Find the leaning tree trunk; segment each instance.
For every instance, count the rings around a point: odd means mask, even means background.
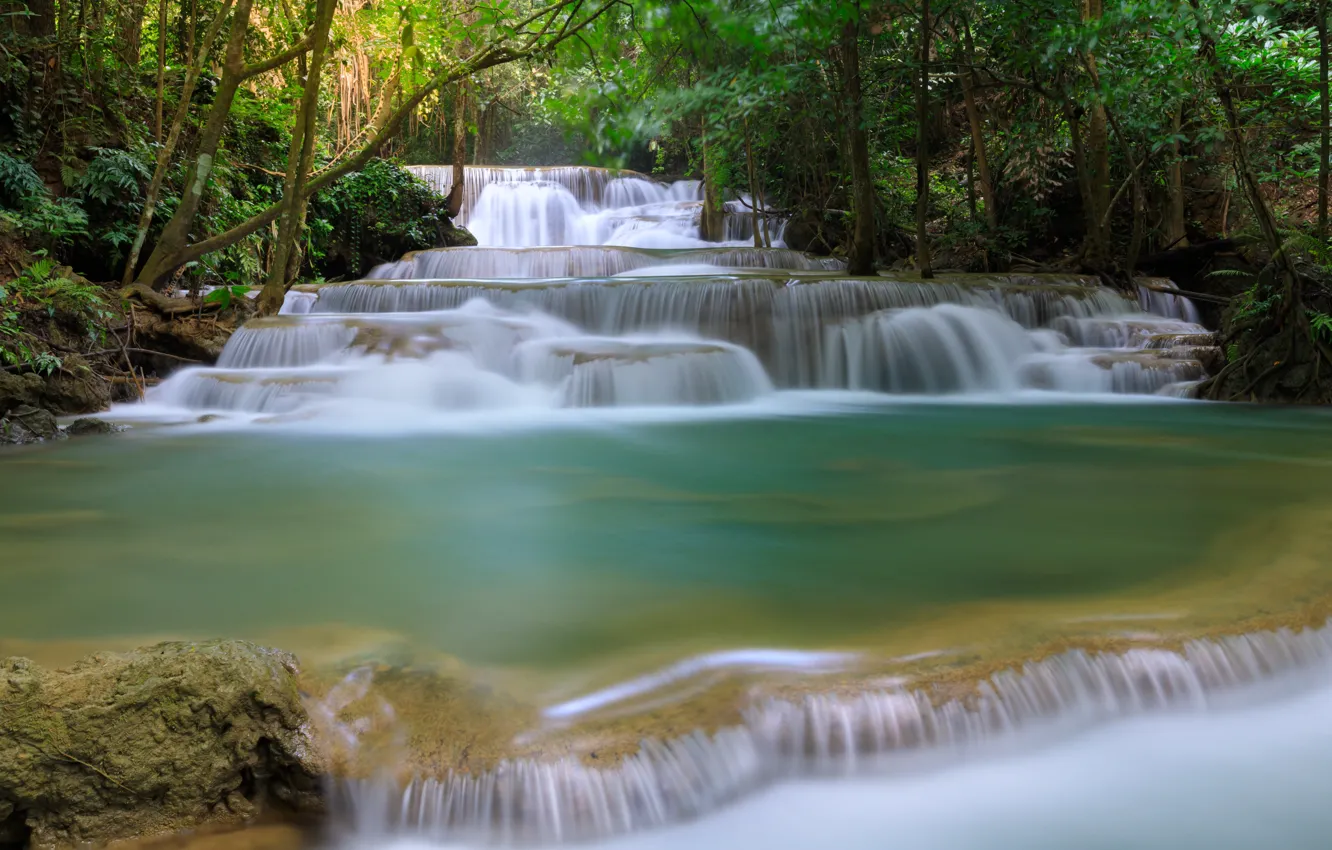
[[[917,265],[922,278],[933,278],[931,254],[928,237],[927,226],[930,197],[929,190],[929,68],[931,32],[930,0],[922,0],[921,19],[919,41],[919,78],[916,96],[917,140],[916,229],[916,243]]]
[[[176,112],[165,142],[159,150],[153,176],[146,191],[134,241],[127,260],[122,280],[123,285],[129,285],[135,278],[139,260],[155,215],[156,205],[189,112],[195,87],[206,65],[209,53],[230,8],[232,0],[224,0],[219,12],[206,30],[198,54],[194,55],[194,20],[192,15],[188,26],[187,47],[190,57]]]
[[[165,288],[170,276],[181,264],[179,260],[188,244],[189,235],[208,183],[236,92],[245,80],[280,67],[308,50],[315,36],[313,28],[295,45],[266,59],[248,65],[244,63],[244,45],[248,31],[253,0],[237,0],[228,38],[222,76],[205,124],[200,134],[194,164],[187,172],[187,178],[176,212],[165,227],[150,257],[136,277],[136,282],[157,289]]]
[[[187,173],[187,178],[177,210],[165,227],[136,282],[158,289],[164,288],[174,267],[170,261],[188,242],[189,233],[206,189],[234,97],[244,77],[244,44],[249,25],[252,0],[236,0],[235,8],[223,66],[223,73],[205,124],[200,134],[194,165]]]
[[[1229,83],[1217,59],[1216,42],[1204,17],[1198,0],[1189,0],[1199,29],[1199,59],[1209,74],[1224,115],[1227,136],[1235,157],[1235,170],[1271,255],[1276,279],[1268,278],[1265,284],[1270,294],[1278,297],[1278,305],[1242,336],[1241,354],[1201,388],[1213,399],[1248,398],[1256,392],[1264,396],[1280,394],[1282,378],[1289,380],[1291,369],[1310,364],[1313,374],[1301,373],[1298,383],[1303,386],[1295,400],[1304,401],[1312,394],[1314,401],[1326,401],[1325,384],[1318,378],[1323,367],[1332,367],[1332,351],[1315,335],[1304,305],[1303,281],[1283,243],[1276,219],[1263,194],[1249,155],[1239,112]],[[1268,346],[1281,353],[1269,357]]]
[[[281,309],[287,290],[299,269],[299,254],[298,243],[305,216],[306,203],[304,188],[313,166],[313,154],[316,135],[316,120],[322,72],[331,25],[338,0],[318,0],[310,55],[304,89],[289,151],[288,167],[284,180],[283,209],[279,223],[278,235],[267,281],[258,299],[259,315],[274,315]]]
[[[869,161],[868,138],[863,116],[863,90],[859,62],[859,4],[854,11],[855,17],[844,25],[840,41],[840,49],[851,173],[854,226],[848,258],[848,272],[854,275],[874,275],[876,219],[875,212],[875,194]]]

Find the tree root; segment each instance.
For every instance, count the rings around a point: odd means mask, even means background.
[[[135,283],[122,289],[120,294],[124,299],[136,301],[164,316],[174,316],[192,313],[214,312],[221,309],[221,303],[200,303],[190,299],[171,299],[141,283]]]

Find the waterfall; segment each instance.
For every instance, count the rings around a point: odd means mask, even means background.
[[[478,236],[478,247],[428,249],[376,267],[365,281],[298,287],[289,293],[280,316],[252,321],[232,335],[215,368],[186,369],[148,392],[148,409],[291,418],[389,405],[399,418],[477,410],[555,410],[571,408],[744,405],[790,389],[849,390],[895,395],[1052,393],[1184,396],[1221,359],[1213,337],[1199,326],[1194,306],[1164,281],[1144,281],[1135,294],[1115,291],[1088,277],[1027,274],[945,275],[927,282],[907,273],[847,278],[842,262],[781,247],[782,217],[764,213],[758,221],[774,248],[755,248],[752,200],[743,194],[726,200],[726,242],[712,245],[699,239],[702,186],[698,181],[661,182],[638,173],[579,167],[530,168],[468,167],[462,217]],[[442,192],[451,188],[451,166],[417,166],[412,169]]]
[[[721,247],[666,250],[619,246],[545,247],[473,247],[437,249],[414,253],[396,262],[384,264],[371,270],[367,280],[423,280],[430,281],[541,278],[600,278],[640,271],[650,274],[653,268],[683,263],[741,269],[785,269],[805,271],[836,271],[844,267],[840,262],[811,256],[787,249],[755,249],[751,247]]]
[[[899,758],[934,753],[940,758],[1054,725],[1060,731],[1082,728],[1110,718],[1212,705],[1237,688],[1303,667],[1327,665],[1332,658],[1332,629],[1327,626],[1298,632],[1286,630],[1189,642],[1179,651],[1139,647],[1119,654],[1094,654],[1076,650],[995,674],[979,683],[972,695],[940,701],[932,691],[900,689],[810,694],[804,697],[761,699],[744,711],[741,724],[664,741],[648,739],[616,765],[599,768],[574,759],[506,761],[478,773],[449,772],[416,778],[404,787],[385,781],[349,781],[338,785],[331,805],[363,839],[376,839],[386,832],[413,834],[443,842],[547,843],[595,839],[678,823],[705,814],[742,795],[789,776],[846,775]]]
[[[563,188],[581,204],[591,205],[600,202],[605,195],[607,186],[622,177],[650,182],[647,178],[634,172],[575,166],[532,167],[464,166],[463,218],[460,223],[466,224],[477,202],[486,187],[495,184],[550,183]],[[453,166],[407,166],[408,170],[432,186],[436,191],[446,195],[451,191],[453,183]]]

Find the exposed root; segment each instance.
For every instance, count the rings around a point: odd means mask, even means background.
[[[143,284],[136,283],[122,289],[120,294],[125,299],[138,302],[164,316],[174,316],[183,314],[216,312],[221,309],[221,303],[200,303],[190,299],[171,299]]]

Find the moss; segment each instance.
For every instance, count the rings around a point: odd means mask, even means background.
[[[234,640],[198,643],[165,643],[127,654],[96,654],[63,671],[47,671],[20,657],[0,662],[0,799],[23,817],[35,848],[176,832],[206,824],[238,822],[254,817],[266,803],[302,811],[319,807],[318,780],[323,770],[296,687],[297,668],[292,655]]]

